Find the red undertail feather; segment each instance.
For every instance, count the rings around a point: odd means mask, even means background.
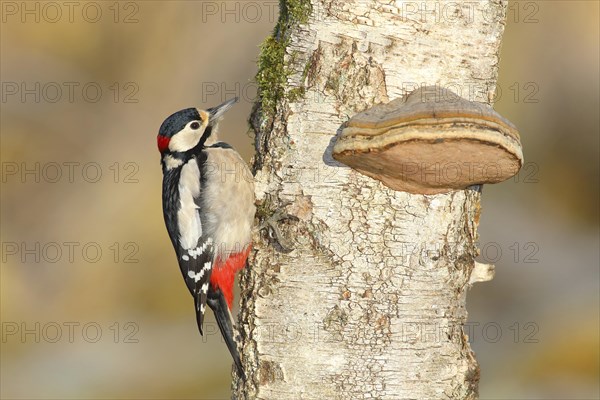
[[[245,249],[238,253],[233,254],[224,262],[219,258],[216,260],[215,265],[211,273],[210,283],[213,289],[220,289],[224,296],[230,309],[231,309],[233,300],[233,285],[236,273],[244,268],[247,259],[251,249],[251,245],[248,245]]]

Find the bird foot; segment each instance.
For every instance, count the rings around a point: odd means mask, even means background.
[[[269,240],[274,243],[279,247],[279,251],[283,253],[289,253],[294,250],[293,245],[286,240],[283,236],[279,228],[277,223],[284,220],[292,220],[296,221],[300,220],[295,216],[280,210],[278,210],[261,223],[259,227],[259,231],[266,229]]]

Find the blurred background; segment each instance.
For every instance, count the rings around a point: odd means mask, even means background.
[[[260,42],[270,33],[277,19],[278,1],[242,2],[174,1],[24,2],[2,1],[0,40],[1,107],[0,116],[2,175],[0,234],[2,243],[0,397],[4,399],[228,399],[231,361],[210,314],[205,338],[198,336],[190,299],[183,285],[163,223],[161,208],[161,172],[154,138],[163,119],[176,110],[191,106],[211,106],[237,95],[242,102],[230,111],[222,126],[222,137],[235,146],[248,161],[254,151],[246,123],[256,92],[254,77]],[[590,399],[599,397],[599,120],[599,7],[597,1],[510,1],[502,52],[499,86],[495,107],[520,128],[527,162],[517,178],[484,188],[480,233],[481,261],[496,264],[495,280],[475,285],[468,297],[469,321],[467,331],[481,367],[481,399]]]

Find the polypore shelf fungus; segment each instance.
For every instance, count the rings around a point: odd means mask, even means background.
[[[406,96],[384,104],[375,105],[351,118],[334,145],[332,157],[361,173],[378,180],[392,189],[420,194],[437,194],[466,188],[471,185],[501,182],[517,174],[523,163],[523,157],[519,134],[516,127],[486,104],[469,101],[448,90],[435,86],[419,88]]]

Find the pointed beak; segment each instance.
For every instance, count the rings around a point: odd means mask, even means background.
[[[224,114],[225,112],[231,108],[234,104],[238,102],[238,97],[236,97],[223,103],[222,104],[212,108],[208,109],[207,111],[210,115],[210,120],[215,122],[219,120]]]

